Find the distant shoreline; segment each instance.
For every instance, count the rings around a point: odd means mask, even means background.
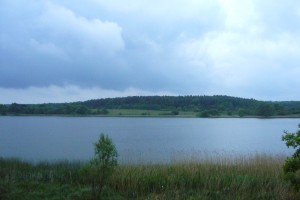
[[[201,117],[194,115],[141,115],[127,114],[115,115],[111,114],[103,115],[87,115],[67,114],[16,114],[9,114],[5,115],[0,115],[0,117],[76,117],[124,117],[135,118],[133,117],[142,118],[192,118],[213,119],[281,119],[285,118],[289,119],[295,119],[299,118],[300,120],[300,115],[274,116],[263,117],[261,116],[242,116],[244,117],[236,116],[217,116]]]
[[[109,116],[118,117],[122,116],[131,117],[178,117],[185,118],[189,117],[212,118],[300,118],[300,101],[283,101],[279,102],[265,101],[260,101],[253,99],[247,99],[235,97],[217,95],[215,96],[134,96],[118,98],[114,98],[98,99],[81,102],[65,103],[26,104],[13,103],[8,105],[0,104],[0,115],[43,116],[102,116]]]

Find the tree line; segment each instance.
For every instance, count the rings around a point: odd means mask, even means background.
[[[0,105],[0,115],[80,115],[108,115],[110,109],[122,109],[145,110],[168,111],[174,115],[178,115],[183,111],[187,111],[194,112],[199,117],[235,116],[245,117],[246,116],[260,116],[264,117],[273,116],[277,116],[300,115],[300,101],[281,101],[277,102],[265,101],[260,101],[253,99],[249,99],[218,95],[213,96],[137,96],[113,98],[97,99],[81,102],[50,104],[20,104],[14,103],[7,105]]]

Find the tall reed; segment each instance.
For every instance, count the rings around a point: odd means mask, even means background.
[[[143,198],[181,199],[298,199],[300,194],[292,193],[287,183],[283,181],[282,165],[285,157],[279,155],[275,156],[260,154],[256,155],[240,156],[233,157],[216,157],[212,158],[207,155],[204,159],[191,159],[183,161],[174,161],[168,164],[140,164],[119,166],[114,175],[111,181],[111,187],[125,195],[128,198],[145,199]]]
[[[103,199],[190,199],[300,199],[300,192],[293,191],[287,182],[283,178],[282,166],[286,156],[278,155],[259,154],[251,155],[224,155],[224,153],[219,153],[207,155],[204,152],[203,155],[199,154],[191,155],[189,159],[182,160],[171,158],[170,161],[163,164],[147,163],[128,163],[117,166],[102,195]],[[53,163],[42,162],[42,163],[33,164],[15,159],[0,159],[0,199],[92,199],[90,184],[85,182],[81,170],[86,163],[65,161]]]

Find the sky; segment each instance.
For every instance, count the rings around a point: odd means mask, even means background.
[[[0,0],[0,104],[17,103],[49,103],[81,101],[100,98],[145,95],[225,95],[271,101],[300,100],[300,0],[185,0],[71,0]]]

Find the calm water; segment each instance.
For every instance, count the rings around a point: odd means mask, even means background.
[[[286,154],[290,154],[293,150],[288,150],[285,145],[281,140],[284,130],[296,132],[300,119],[212,119],[190,118],[147,118],[105,117],[0,117],[0,157],[15,157],[31,161],[42,161],[46,160],[51,161],[68,159],[69,160],[86,160],[92,158],[94,151],[94,144],[97,140],[101,132],[108,134],[113,140],[117,148],[120,155],[120,161],[124,162],[129,161],[157,162],[183,159],[187,156],[214,153],[250,154],[255,153]]]

